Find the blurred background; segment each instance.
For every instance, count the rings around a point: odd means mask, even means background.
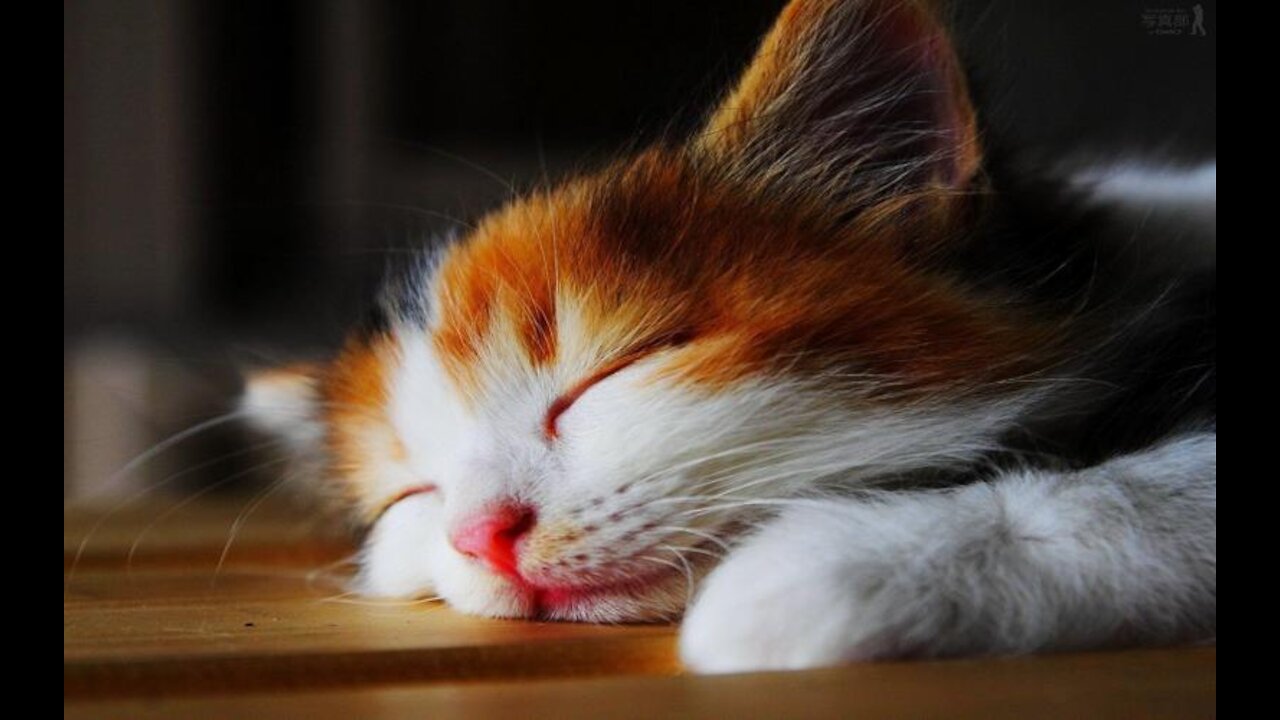
[[[161,439],[233,408],[239,368],[324,353],[357,316],[390,255],[442,236],[498,204],[510,193],[691,124],[739,72],[784,0],[548,2],[509,0],[336,0],[256,1],[64,0],[64,498],[100,498],[161,482],[181,493],[197,488],[244,489],[270,475],[245,450],[252,442],[231,424],[195,435],[136,470],[117,472]],[[1156,155],[1187,162],[1216,153],[1216,4],[1085,0],[1039,3],[959,2],[951,10],[963,55],[972,63],[984,113],[1003,141],[1035,157]],[[1204,14],[1205,35],[1191,34],[1197,4]]]

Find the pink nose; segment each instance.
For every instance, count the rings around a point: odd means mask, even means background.
[[[492,570],[508,577],[519,579],[517,542],[534,526],[536,519],[534,511],[526,506],[513,503],[502,503],[487,508],[474,515],[463,520],[450,534],[451,544],[463,555],[480,560]]]

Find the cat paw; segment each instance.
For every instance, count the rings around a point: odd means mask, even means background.
[[[809,580],[785,572],[780,575],[761,575],[744,562],[728,564],[709,578],[704,590],[685,618],[680,637],[680,659],[689,670],[702,673],[723,673],[778,669],[800,669],[838,664],[847,659],[845,640],[854,621],[846,605],[822,589],[802,585]]]
[[[815,668],[862,660],[936,654],[933,644],[947,636],[949,606],[917,577],[905,576],[901,564],[874,552],[860,558],[839,547],[798,540],[789,527],[773,527],[740,548],[710,575],[686,616],[680,636],[680,657],[688,669],[702,674]],[[802,539],[815,540],[814,527],[802,527]]]

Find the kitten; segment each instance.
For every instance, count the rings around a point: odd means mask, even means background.
[[[243,402],[262,427],[285,435],[319,488],[337,498],[366,531],[358,583],[366,594],[400,596],[438,594],[460,611],[488,616],[602,622],[684,619],[679,650],[690,669],[707,672],[819,666],[860,659],[1010,653],[1213,638],[1216,621],[1215,271],[1212,263],[1162,262],[1096,201],[1109,187],[1017,179],[988,157],[958,60],[941,25],[919,3],[887,1],[794,0],[787,6],[738,84],[691,139],[654,147],[501,208],[460,241],[420,259],[388,282],[369,320],[328,363],[281,369],[252,378]]]

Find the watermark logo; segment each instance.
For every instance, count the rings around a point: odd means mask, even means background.
[[[1142,28],[1150,35],[1171,36],[1206,36],[1204,7],[1198,3],[1190,7],[1146,8],[1140,15]]]

